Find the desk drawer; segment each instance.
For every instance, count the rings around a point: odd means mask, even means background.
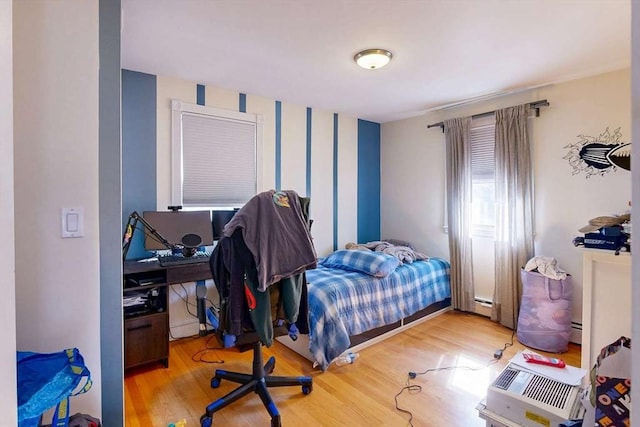
[[[195,263],[178,266],[174,266],[167,269],[167,283],[170,284],[183,283],[196,281],[210,279],[211,275],[210,267],[208,262],[204,262],[202,263]]]
[[[125,358],[124,356],[125,369],[130,367],[149,362],[158,361],[162,361],[166,367],[168,364],[169,348],[168,341],[168,313],[159,313],[128,319],[124,321],[124,340]]]

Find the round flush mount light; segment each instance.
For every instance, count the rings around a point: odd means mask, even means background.
[[[392,57],[392,53],[385,49],[367,49],[358,53],[354,56],[354,60],[359,66],[363,68],[372,70],[380,68],[388,64]]]

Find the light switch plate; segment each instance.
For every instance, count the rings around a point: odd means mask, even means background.
[[[80,207],[76,207],[72,208],[62,208],[62,224],[61,237],[65,238],[84,237],[83,216],[83,209]]]

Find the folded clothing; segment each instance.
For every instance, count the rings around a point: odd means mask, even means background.
[[[537,256],[532,258],[528,261],[524,267],[525,271],[536,271],[541,274],[552,279],[557,280],[563,280],[567,278],[567,273],[558,267],[556,258],[551,257]]]

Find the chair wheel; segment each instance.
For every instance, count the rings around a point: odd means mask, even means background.
[[[281,421],[280,416],[276,416],[278,417],[273,417],[271,420],[271,427],[281,427]]]
[[[206,414],[205,414],[201,416],[200,421],[201,427],[211,427],[212,425],[212,417]]]
[[[311,393],[313,388],[313,386],[311,385],[303,385],[302,387],[302,391],[304,395],[307,395]]]
[[[220,386],[221,380],[219,378],[215,377],[214,376],[211,380],[211,388],[218,388]]]

